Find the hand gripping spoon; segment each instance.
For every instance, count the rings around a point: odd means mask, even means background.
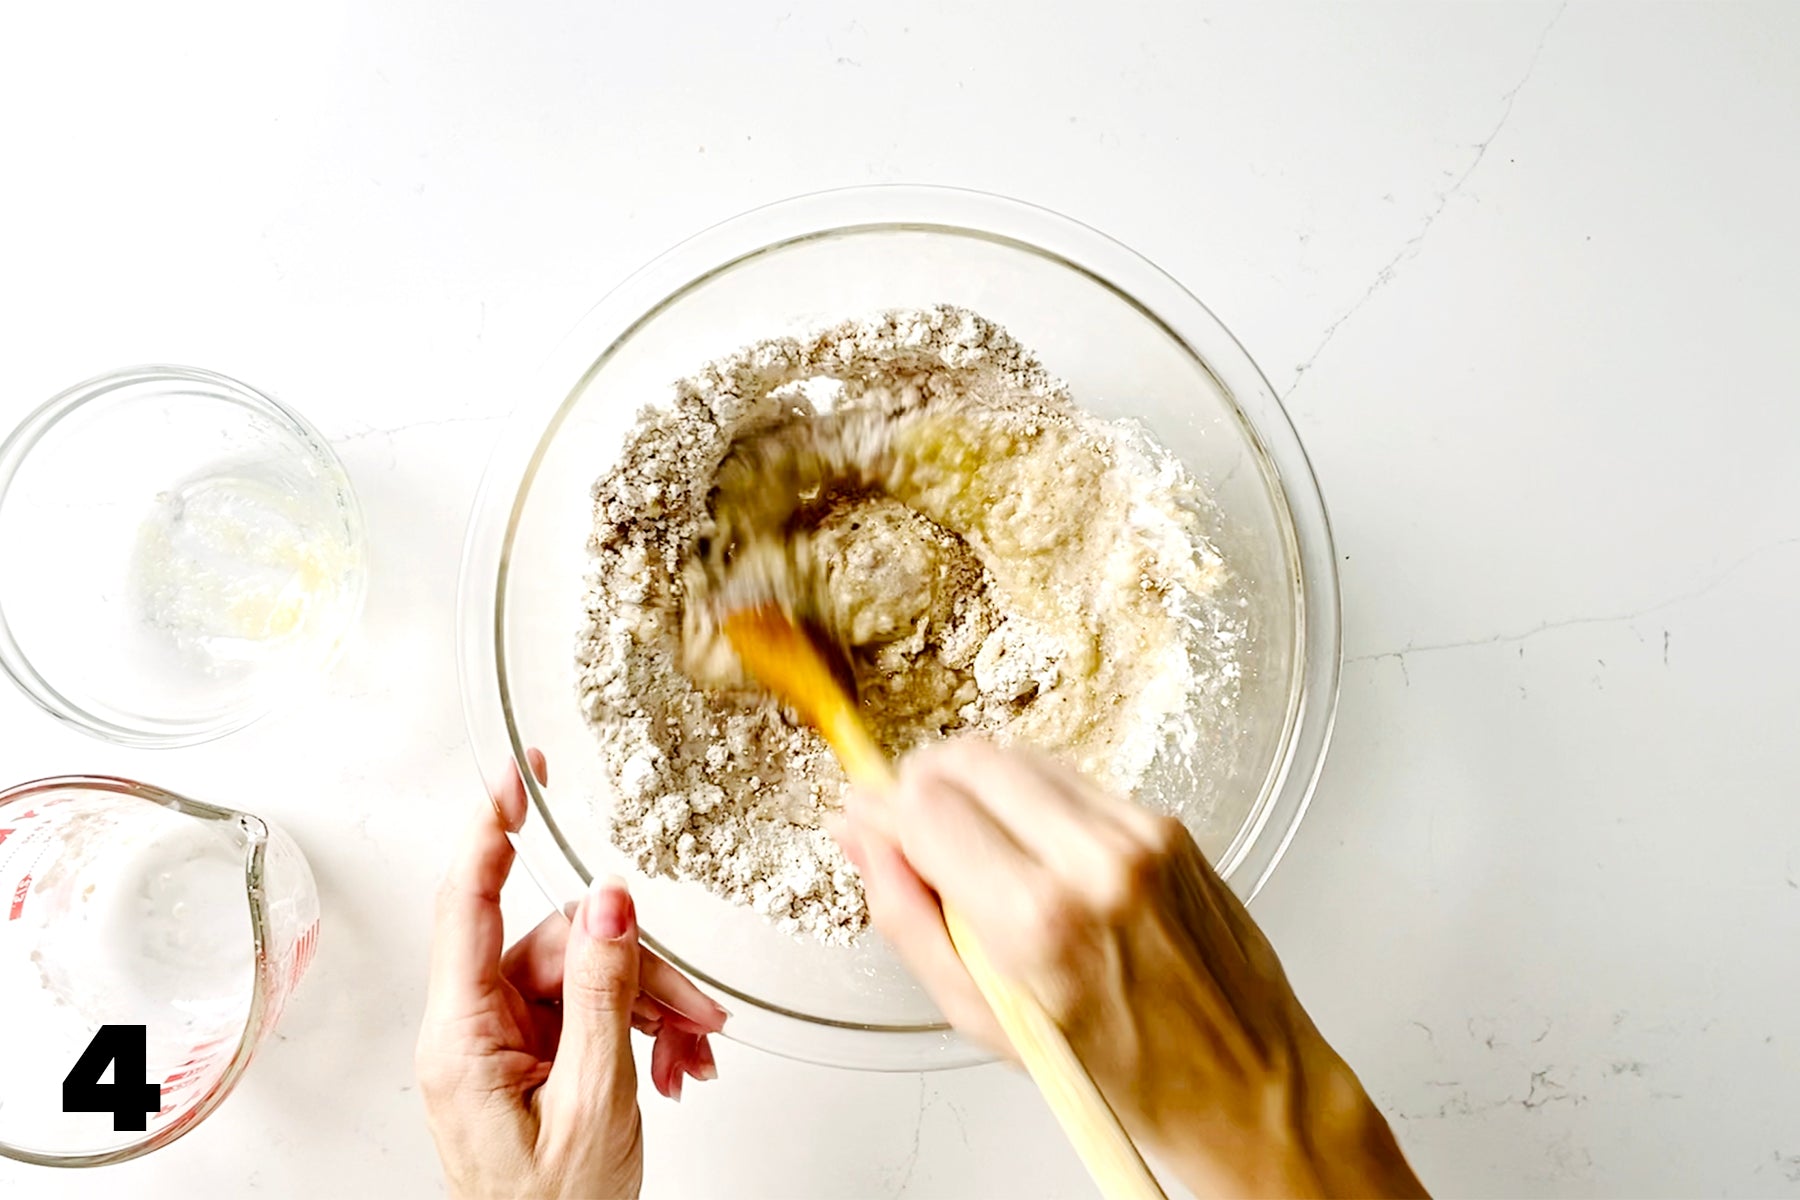
[[[1112,1110],[1072,1050],[1061,1030],[1029,992],[999,974],[956,911],[946,906],[943,917],[956,950],[1097,1185],[1110,1200],[1165,1200],[1165,1195]],[[746,672],[818,730],[841,763],[853,786],[884,793],[894,786],[894,774],[858,712],[851,674],[841,649],[830,638],[817,635],[818,622],[798,617],[780,600],[745,601],[725,611],[719,625]]]

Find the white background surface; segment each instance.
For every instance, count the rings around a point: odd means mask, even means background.
[[[207,748],[161,753],[118,751],[59,726],[0,688],[0,781],[75,771],[116,771],[275,817],[307,848],[325,897],[322,952],[271,1044],[223,1110],[179,1145],[119,1169],[67,1174],[0,1164],[0,1191],[19,1196],[436,1195],[441,1185],[410,1072],[432,889],[456,827],[480,797],[456,699],[451,606],[461,532],[490,438],[530,369],[608,286],[676,239],[754,204],[826,186],[882,181],[951,183],[1010,193],[1094,223],[1168,268],[1231,325],[1288,401],[1332,507],[1344,584],[1346,663],[1338,736],[1311,814],[1256,909],[1323,1028],[1364,1076],[1429,1185],[1449,1194],[1800,1195],[1800,633],[1800,364],[1800,5],[1196,7],[1185,3],[587,4],[571,1],[172,3],[9,5],[0,29],[0,425],[77,379],[141,360],[189,362],[233,374],[297,406],[334,437],[366,504],[379,561],[362,639],[325,699]],[[719,1083],[692,1087],[679,1110],[645,1090],[652,1196],[968,1196],[1092,1194],[1028,1086],[999,1069],[887,1078],[801,1067],[724,1045]],[[510,911],[535,921],[537,898],[519,886]]]

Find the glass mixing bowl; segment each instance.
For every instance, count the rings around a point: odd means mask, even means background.
[[[548,755],[551,785],[540,788],[527,770],[531,812],[519,837],[522,861],[555,903],[573,899],[596,873],[630,878],[647,941],[732,1011],[731,1036],[771,1051],[836,1066],[912,1070],[979,1062],[985,1055],[955,1037],[878,936],[844,949],[796,939],[692,883],[640,877],[605,837],[608,786],[575,695],[575,662],[594,479],[613,463],[640,408],[669,400],[673,381],[748,343],[882,310],[950,302],[996,320],[1069,385],[1077,402],[1101,417],[1135,417],[1184,460],[1217,503],[1212,537],[1249,592],[1252,632],[1233,744],[1188,767],[1209,793],[1182,813],[1210,858],[1242,896],[1254,895],[1290,841],[1318,774],[1333,720],[1340,657],[1337,583],[1328,519],[1304,452],[1272,389],[1240,345],[1198,300],[1140,256],[1093,230],[1037,207],[982,194],[938,188],[884,187],[821,193],[754,210],[680,244],[607,295],[556,352],[502,434],[476,504],[466,547],[460,592],[459,663],[470,733],[485,776],[499,779],[536,746]]]

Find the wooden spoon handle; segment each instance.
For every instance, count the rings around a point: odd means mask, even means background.
[[[945,908],[945,922],[957,952],[1094,1181],[1109,1200],[1165,1200],[1165,1194],[1112,1109],[1072,1049],[1064,1033],[1030,993],[998,973],[971,932],[953,909]]]
[[[1088,1171],[1108,1200],[1166,1200],[1165,1194],[1106,1100],[1071,1048],[1062,1030],[1029,992],[998,973],[973,933],[952,907],[946,906],[943,914],[954,947]],[[820,714],[821,733],[835,752],[854,786],[884,793],[895,785],[892,769],[853,708],[846,703],[833,712]]]

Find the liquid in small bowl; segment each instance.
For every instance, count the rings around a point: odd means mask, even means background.
[[[344,468],[317,432],[290,409],[232,379],[192,368],[155,366],[118,372],[73,387],[35,411],[0,448],[0,654],[0,667],[42,708],[93,735],[128,745],[183,745],[206,741],[245,726],[321,677],[335,660],[361,609],[367,574],[362,516]]]

